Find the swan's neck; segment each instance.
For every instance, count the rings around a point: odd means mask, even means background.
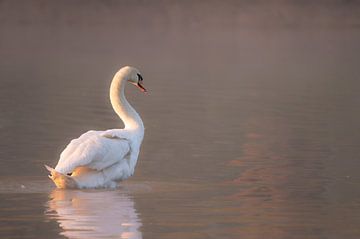
[[[128,80],[126,75],[119,72],[114,76],[111,84],[110,91],[110,98],[112,106],[114,110],[118,115],[124,123],[125,129],[133,131],[143,136],[144,132],[144,126],[142,120],[139,115],[135,110],[128,102],[124,94],[125,86]]]

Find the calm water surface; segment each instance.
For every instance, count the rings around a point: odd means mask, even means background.
[[[0,238],[261,238],[360,238],[360,177],[358,171],[360,164],[360,78],[360,31],[359,4],[352,2],[329,1],[301,4],[238,1],[212,2],[195,1],[191,3],[132,1],[89,1],[83,2],[0,1],[0,8]],[[149,94],[143,95],[130,85],[127,89],[128,98],[143,118],[147,130],[135,175],[116,190],[56,190],[47,177],[43,164],[55,165],[60,153],[71,139],[90,129],[100,130],[123,126],[109,105],[108,88],[113,75],[120,66],[135,65],[142,71]]]

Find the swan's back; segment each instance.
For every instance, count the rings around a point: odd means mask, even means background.
[[[84,166],[88,168],[100,171],[110,166],[123,160],[125,160],[125,156],[130,152],[130,145],[128,140],[124,139],[103,137],[101,134],[104,131],[88,131],[76,139],[72,140],[62,153],[61,152],[60,158],[55,170],[61,173],[66,174],[73,172],[75,168]]]

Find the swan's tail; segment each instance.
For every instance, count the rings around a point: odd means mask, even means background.
[[[58,172],[53,168],[46,165],[44,165],[45,167],[50,173],[48,176],[55,184],[57,187],[58,188],[63,188],[61,189],[68,188],[77,188],[77,184],[75,180],[70,176],[68,176]]]

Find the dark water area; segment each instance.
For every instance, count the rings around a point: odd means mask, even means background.
[[[360,123],[360,67],[360,4],[356,1],[181,1],[18,1],[2,0],[0,7],[0,238],[274,238],[360,238]],[[91,129],[100,130],[124,126],[112,110],[108,97],[109,85],[114,73],[123,65],[133,65],[141,70],[149,94],[145,96],[129,85],[126,94],[130,102],[142,117],[146,128],[145,137],[134,176],[125,182],[116,190],[56,190],[47,177],[43,164],[55,165],[61,152],[70,140]]]

